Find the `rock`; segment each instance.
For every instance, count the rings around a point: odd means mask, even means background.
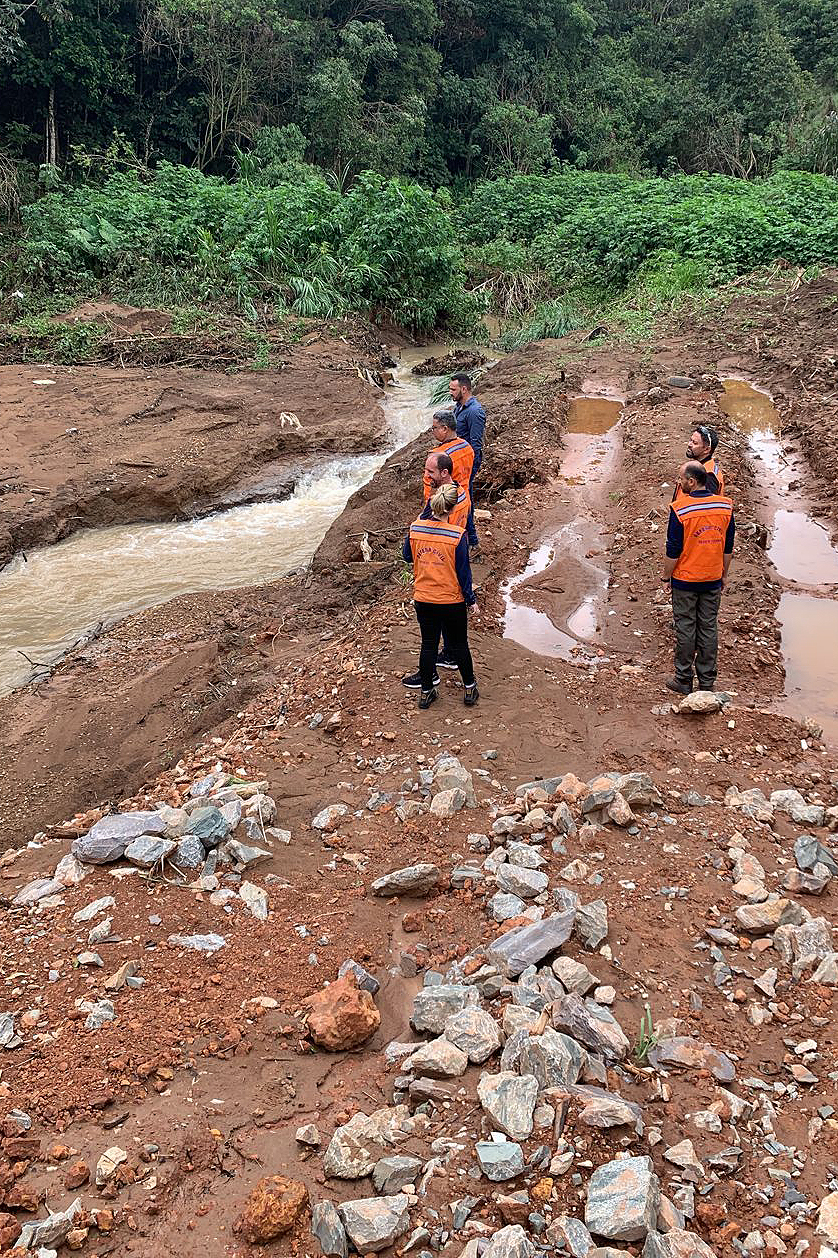
[[[139,967],[138,961],[128,959],[124,962],[109,978],[105,980],[105,988],[110,992],[121,990],[125,985],[128,979],[135,976]]]
[[[490,1140],[477,1142],[475,1150],[479,1166],[483,1174],[492,1182],[504,1182],[522,1173],[524,1169],[523,1151],[519,1143],[507,1141]]]
[[[105,864],[121,859],[129,843],[142,835],[160,835],[165,833],[166,823],[159,813],[145,811],[106,816],[94,824],[88,832],[73,843],[71,851],[79,860],[89,864]]]
[[[752,788],[740,793],[732,786],[726,791],[724,803],[726,807],[739,809],[743,814],[760,823],[771,823],[774,818],[774,810],[761,789],[757,788]]]
[[[616,998],[616,990],[613,986],[607,985],[602,985],[595,988],[593,995],[593,1000],[598,1004],[606,1006],[612,1006]]]
[[[253,917],[259,920],[267,920],[269,909],[267,891],[246,880],[240,884],[239,895]]]
[[[432,1077],[458,1077],[464,1073],[468,1065],[468,1055],[442,1035],[422,1046],[401,1064],[404,1070],[428,1075]]]
[[[64,1211],[50,1214],[47,1219],[32,1221],[23,1225],[17,1243],[22,1250],[59,1245],[63,1242],[72,1228],[74,1219],[82,1212],[81,1198],[76,1198]]]
[[[696,381],[692,378],[682,375],[673,375],[667,378],[666,383],[669,387],[681,389],[691,389],[696,385]]]
[[[354,973],[350,972],[301,1002],[309,1008],[307,1027],[313,1042],[331,1051],[341,1051],[353,1048],[365,1042],[379,1028],[381,1016],[370,993],[359,988]]]
[[[85,1022],[85,1029],[92,1031],[100,1030],[106,1023],[115,1020],[115,1009],[113,1003],[105,998],[94,1002],[83,1001],[80,1006],[82,1012],[87,1012],[88,1016]]]
[[[678,704],[678,712],[686,714],[710,714],[718,712],[722,706],[722,701],[717,693],[710,691],[702,691],[698,690],[688,695]]]
[[[77,858],[70,852],[63,856],[56,867],[52,879],[64,887],[69,887],[81,883],[87,875],[83,866]]]
[[[321,1143],[321,1138],[319,1130],[315,1124],[306,1124],[296,1128],[295,1137],[298,1143],[311,1147],[318,1147]]]
[[[592,1233],[612,1240],[627,1241],[640,1241],[655,1227],[660,1196],[660,1185],[651,1160],[648,1156],[634,1156],[614,1160],[599,1167],[594,1171],[589,1182],[585,1212],[585,1223]]]
[[[126,1151],[118,1146],[112,1146],[103,1153],[98,1160],[95,1175],[95,1182],[98,1187],[102,1187],[112,1178],[119,1166],[128,1161],[128,1155]]]
[[[615,791],[613,799],[606,807],[606,817],[613,823],[621,827],[627,827],[635,821],[635,817],[627,801],[619,791]]]
[[[814,972],[810,977],[809,982],[832,986],[838,986],[838,950],[829,953],[822,959]]]
[[[482,1063],[501,1047],[501,1037],[497,1024],[490,1014],[479,1008],[467,1008],[453,1014],[445,1021],[444,1036],[466,1054],[470,1062],[478,1064]]]
[[[441,984],[425,987],[415,995],[410,1022],[416,1031],[440,1034],[444,1031],[445,1023],[451,1015],[466,1008],[472,1008],[479,1005],[479,993],[475,988],[464,985],[452,984]]]
[[[587,1126],[602,1129],[626,1125],[633,1127],[638,1137],[643,1134],[644,1127],[641,1108],[636,1103],[626,1100],[618,1094],[593,1086],[578,1085],[569,1087],[567,1091],[572,1098],[581,1102],[582,1107],[578,1119]]]
[[[221,850],[229,856],[237,870],[242,870],[250,868],[264,861],[272,858],[272,854],[268,849],[244,843],[235,839],[231,839],[226,842]]]
[[[201,840],[194,835],[186,835],[178,840],[172,859],[174,864],[183,869],[196,869],[202,867],[206,858],[206,851]]]
[[[825,1236],[834,1244],[838,1244],[838,1192],[833,1192],[821,1200],[818,1216],[818,1223],[817,1228],[820,1233]]]
[[[341,978],[351,971],[354,975],[359,989],[364,990],[375,996],[380,988],[380,983],[374,976],[356,961],[352,959],[347,959],[340,965],[337,978]]]
[[[824,865],[818,864],[814,868],[821,873],[803,871],[798,869],[792,869],[787,871],[782,881],[781,886],[783,890],[793,894],[821,895],[826,889],[831,880],[829,872]]]
[[[426,895],[437,886],[440,876],[440,870],[436,865],[429,863],[419,863],[414,865],[398,869],[373,881],[370,891],[377,896]]]
[[[515,895],[498,891],[490,899],[487,906],[494,920],[500,924],[510,919],[520,916],[526,908],[525,902]]]
[[[467,798],[465,792],[459,788],[440,791],[432,798],[429,810],[431,814],[440,818],[451,818],[466,806]]]
[[[226,944],[225,938],[212,932],[206,934],[176,935],[169,935],[168,942],[174,946],[186,948],[190,950],[212,954]]]
[[[515,1065],[521,1074],[531,1074],[536,1077],[540,1090],[577,1083],[585,1061],[584,1051],[574,1039],[548,1028],[540,1035],[532,1035],[525,1031],[520,1032],[520,1042],[514,1046],[512,1040],[508,1041],[507,1048],[515,1048]],[[502,1065],[505,1069],[507,1064],[502,1057]]]
[[[697,1157],[691,1140],[685,1139],[677,1144],[666,1149],[663,1155],[664,1159],[679,1168],[682,1174],[682,1178],[696,1182],[704,1178],[704,1169],[701,1162]]]
[[[564,1031],[588,1048],[613,1060],[623,1060],[627,1055],[630,1045],[619,1024],[606,1009],[591,1002],[584,1001],[576,993],[570,993],[552,1004],[552,1021],[554,1028]]]
[[[563,801],[558,804],[553,813],[552,819],[552,823],[559,836],[573,836],[576,832],[577,828],[572,814],[567,804]]]
[[[768,899],[769,893],[763,882],[748,876],[743,876],[736,881],[731,888],[734,894],[752,904],[759,904]]]
[[[768,899],[758,904],[745,904],[736,909],[735,916],[741,928],[750,934],[758,935],[771,933],[782,925],[799,925],[803,919],[803,913],[799,905],[791,900],[777,897]]]
[[[480,1103],[492,1122],[515,1141],[528,1139],[533,1130],[533,1116],[538,1097],[539,1083],[535,1076],[527,1074],[519,1075],[508,1071],[495,1074],[484,1073],[478,1082],[477,1093]]]
[[[307,1208],[309,1200],[308,1190],[304,1184],[276,1175],[262,1178],[252,1190],[242,1212],[234,1226],[234,1231],[251,1244],[265,1244],[290,1231]]]
[[[663,803],[663,799],[649,774],[643,771],[633,771],[625,774],[617,775],[612,778],[615,790],[620,793],[632,808],[642,808],[659,806]]]
[[[36,903],[49,896],[60,894],[65,888],[53,878],[38,878],[25,885],[17,894],[12,902],[16,906],[24,906]]]
[[[465,804],[472,809],[476,804],[472,775],[455,756],[443,756],[438,762],[434,770],[433,781],[435,792],[444,792],[454,789],[461,789],[465,797]]]
[[[798,926],[783,926],[775,932],[773,943],[775,948],[787,963],[791,961],[793,978],[798,979],[807,970],[816,965],[833,951],[832,934],[829,922],[823,917],[809,919]]]
[[[698,1236],[682,1228],[671,1228],[663,1235],[650,1231],[643,1249],[642,1258],[716,1258],[715,1251]]]
[[[75,960],[78,966],[89,966],[104,967],[104,962],[100,955],[94,951],[82,951]]]
[[[0,1013],[0,1048],[10,1050],[19,1046],[23,1041],[16,1033],[14,1027],[14,1014],[10,1013]]]
[[[555,959],[552,964],[553,972],[567,991],[583,996],[600,981],[589,971],[585,965],[572,958],[562,956]]]
[[[413,1134],[416,1124],[405,1104],[392,1107],[383,1107],[369,1115],[358,1112],[345,1124],[336,1129],[327,1148],[324,1159],[324,1170],[326,1175],[344,1179],[356,1179],[371,1173],[375,1165],[386,1153],[388,1148]]]
[[[323,833],[332,833],[338,826],[341,820],[349,811],[347,805],[340,803],[329,805],[320,811],[311,821],[312,828]]]
[[[675,1065],[690,1068],[708,1070],[719,1082],[728,1083],[735,1080],[736,1074],[733,1062],[723,1053],[710,1045],[688,1037],[676,1037],[662,1038],[650,1051],[649,1058],[651,1064]]]
[[[348,1246],[346,1234],[338,1212],[330,1201],[322,1201],[315,1205],[312,1212],[311,1232],[320,1245],[323,1255],[327,1258],[348,1258]]]
[[[811,871],[819,864],[824,865],[829,875],[838,877],[838,863],[828,848],[819,841],[815,836],[805,834],[799,836],[794,845],[795,858],[799,869],[803,871]]]
[[[591,950],[597,949],[607,937],[608,931],[608,918],[607,907],[604,901],[597,900],[585,905],[579,905],[577,910],[574,929],[577,936],[586,947]]]
[[[564,1243],[574,1258],[585,1258],[595,1248],[593,1240],[586,1226],[580,1219],[564,1214],[555,1220],[550,1229],[550,1239],[552,1244],[558,1247]]]
[[[530,869],[522,866],[503,863],[497,871],[497,882],[501,891],[516,895],[525,900],[532,899],[546,891],[549,885],[549,879],[546,874],[538,870]]]
[[[205,848],[210,849],[215,848],[229,836],[232,828],[229,820],[218,807],[208,805],[194,809],[190,814],[186,832],[199,839]]]
[[[378,1194],[386,1196],[398,1192],[406,1186],[416,1183],[418,1177],[421,1172],[423,1164],[420,1159],[409,1156],[389,1156],[379,1160],[373,1169],[372,1176],[375,1189]]]
[[[775,791],[770,794],[769,801],[775,811],[784,812],[797,824],[819,827],[824,824],[825,810],[822,805],[807,805],[805,799],[798,790],[789,789]]]
[[[494,1232],[489,1243],[482,1252],[481,1258],[533,1258],[537,1250],[521,1225],[515,1224],[498,1229]]]
[[[72,919],[74,923],[85,923],[91,920],[101,912],[115,906],[115,899],[111,896],[104,896],[90,903],[86,906],[75,913]]]
[[[509,841],[506,846],[508,860],[511,864],[530,869],[542,869],[547,863],[546,859],[541,854],[536,847],[528,843]],[[544,819],[545,825],[548,819],[545,814]]]
[[[410,1225],[408,1196],[402,1194],[384,1197],[360,1199],[343,1203],[337,1207],[350,1241],[361,1255],[379,1252],[393,1244],[398,1238],[406,1233]]]
[[[538,963],[567,942],[572,932],[576,915],[576,909],[569,909],[528,925],[515,928],[502,935],[486,948],[486,957],[509,978],[516,978],[530,965]]]
[[[141,868],[150,869],[164,859],[172,855],[177,845],[175,841],[167,838],[142,835],[132,840],[125,848],[124,856],[133,864]]]

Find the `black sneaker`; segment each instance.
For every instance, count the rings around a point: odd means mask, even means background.
[[[454,670],[458,669],[458,664],[448,652],[444,651],[437,656],[437,668],[440,668]]]
[[[421,709],[426,709],[430,707],[432,703],[436,701],[438,697],[436,689],[422,690],[418,703],[418,707]]]
[[[418,671],[410,675],[405,675],[402,679],[402,683],[407,689],[420,690],[422,686],[420,673]],[[438,675],[435,671],[431,684],[435,687],[441,683]]]
[[[476,683],[465,687],[464,698],[464,705],[470,707],[475,705],[479,698],[479,692]]]
[[[669,690],[682,695],[689,695],[692,691],[692,686],[682,682],[676,678],[668,678],[665,684]]]

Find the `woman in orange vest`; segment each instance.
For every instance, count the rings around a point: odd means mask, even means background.
[[[478,611],[473,589],[465,528],[452,523],[449,517],[456,507],[459,490],[457,484],[449,483],[440,487],[430,498],[431,516],[424,515],[413,522],[403,546],[403,556],[406,562],[412,562],[414,571],[414,604],[421,634],[419,665],[421,691],[418,707],[426,709],[438,698],[436,668],[441,632],[445,630],[448,649],[456,661],[465,688],[464,701],[466,706],[473,706],[479,698],[468,641],[468,614]]]

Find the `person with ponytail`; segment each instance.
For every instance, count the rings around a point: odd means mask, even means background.
[[[459,487],[453,482],[440,486],[430,498],[430,516],[426,512],[412,524],[402,547],[405,562],[412,563],[414,572],[414,604],[421,635],[419,666],[420,697],[418,707],[425,709],[438,699],[436,665],[441,633],[445,631],[448,650],[457,663],[465,690],[464,701],[466,706],[473,706],[479,697],[468,640],[468,615],[477,615],[478,609],[473,590],[467,536],[464,528],[451,522],[450,515],[457,505]]]

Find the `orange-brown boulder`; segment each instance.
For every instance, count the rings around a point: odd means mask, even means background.
[[[64,1177],[64,1184],[66,1189],[70,1191],[74,1190],[80,1187],[88,1181],[90,1177],[90,1173],[89,1168],[85,1162],[81,1160],[73,1163],[66,1171]]]
[[[306,1000],[310,1010],[308,1017],[308,1031],[313,1041],[320,1046],[332,1051],[351,1049],[365,1042],[379,1028],[381,1016],[370,993],[358,988],[355,973],[349,972]]]
[[[235,1231],[251,1244],[263,1244],[271,1241],[290,1230],[306,1209],[309,1199],[308,1189],[300,1182],[287,1179],[282,1176],[269,1176],[260,1180],[249,1196],[242,1213],[235,1225]]]
[[[7,1247],[12,1247],[19,1236],[21,1231],[21,1225],[14,1215],[0,1210],[0,1250],[5,1252]]]

